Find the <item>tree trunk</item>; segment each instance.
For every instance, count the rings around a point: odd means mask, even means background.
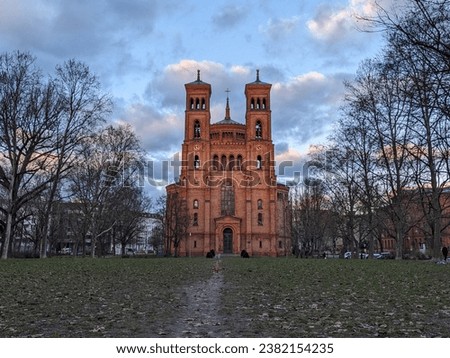
[[[174,257],[178,257],[178,249],[179,247],[178,243],[174,243]]]
[[[380,250],[380,252],[383,252],[384,251],[383,242],[381,237],[378,237],[377,239],[379,244]]]
[[[401,230],[399,228],[396,233],[396,259],[401,260],[403,256],[403,235]]]
[[[430,227],[432,235],[432,254],[434,259],[438,260],[441,256],[442,241],[441,240],[441,224],[442,216],[441,207],[439,199],[439,191],[437,187],[437,181],[435,177],[432,180],[432,189],[433,191],[431,199],[432,221],[431,227]]]
[[[96,244],[96,240],[93,235],[91,239],[91,258],[95,258]]]
[[[44,215],[42,226],[42,236],[40,242],[40,248],[39,257],[45,259],[43,258],[47,258],[47,249],[48,233],[50,220],[50,216],[53,204],[54,198],[54,193],[52,193],[44,210]]]
[[[12,229],[13,215],[9,209],[7,216],[5,234],[1,259],[7,259],[8,257],[8,253],[10,245],[12,234]]]
[[[432,233],[433,237],[433,258],[437,260],[440,258],[441,254],[442,241],[441,240],[441,213],[436,211],[433,223]]]

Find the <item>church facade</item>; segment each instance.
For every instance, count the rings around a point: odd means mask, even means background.
[[[174,198],[181,201],[176,219],[173,214],[167,217],[167,242],[171,245],[175,242],[179,256],[198,256],[205,255],[211,250],[221,254],[240,254],[244,249],[251,256],[284,256],[291,252],[291,241],[288,202],[288,187],[278,183],[275,172],[274,151],[271,134],[271,106],[270,97],[271,85],[260,80],[258,70],[255,82],[245,84],[246,109],[245,124],[231,119],[229,101],[227,97],[224,119],[212,123],[210,108],[211,85],[202,81],[198,70],[197,79],[193,82],[185,84],[186,100],[184,138],[182,146],[182,163],[179,181],[166,187],[168,202]],[[175,219],[182,223],[175,225],[170,224]],[[182,221],[183,214],[187,219]]]

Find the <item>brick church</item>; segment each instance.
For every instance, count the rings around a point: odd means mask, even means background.
[[[245,123],[231,119],[229,100],[227,96],[224,119],[212,121],[210,111],[211,85],[202,81],[198,70],[197,79],[193,82],[185,84],[186,95],[185,132],[182,148],[182,166],[178,182],[167,186],[167,199],[178,198],[184,204],[175,210],[177,214],[167,217],[167,234],[169,244],[172,237],[179,236],[175,245],[180,256],[203,256],[212,249],[219,254],[240,254],[244,249],[252,256],[283,256],[289,254],[291,250],[290,226],[288,211],[288,187],[278,183],[275,172],[274,151],[271,135],[271,103],[270,98],[271,84],[260,81],[258,71],[254,82],[245,85],[246,108]],[[181,224],[171,225],[170,220],[180,220]],[[182,215],[187,218],[183,224]]]

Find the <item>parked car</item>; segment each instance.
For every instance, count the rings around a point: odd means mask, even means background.
[[[351,259],[352,257],[352,252],[349,251],[344,253],[344,259]],[[368,259],[369,255],[370,254],[364,253],[361,252],[359,255],[359,258],[362,259]]]
[[[72,249],[68,247],[64,247],[66,248],[62,248],[60,251],[60,254],[64,255],[68,255],[72,254]]]
[[[395,257],[392,253],[388,252],[380,252],[382,253],[375,254],[374,253],[374,258],[381,259],[394,259]],[[375,256],[376,254],[377,256],[376,258]]]

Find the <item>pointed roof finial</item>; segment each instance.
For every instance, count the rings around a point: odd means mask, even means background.
[[[231,121],[230,112],[229,101],[229,97],[228,95],[230,91],[227,87],[227,90],[225,91],[227,94],[226,111],[225,115],[225,119],[230,119]]]
[[[259,69],[257,69],[256,72],[256,82],[259,82],[260,81],[259,76]]]
[[[198,68],[197,73],[197,81],[201,82],[199,81],[201,81],[200,78],[200,71]]]

